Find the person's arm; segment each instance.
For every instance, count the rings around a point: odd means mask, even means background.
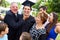
[[[4,22],[8,24],[9,25],[11,26],[9,27],[15,28],[15,29],[19,27],[23,24],[24,20],[21,19],[17,22],[15,22],[13,18],[12,19],[11,15],[7,14],[6,15],[4,19]]]
[[[60,33],[60,26],[56,26],[55,31],[56,33]]]
[[[43,25],[45,27],[48,23],[49,25],[49,21],[46,21]]]
[[[48,23],[49,25],[49,17],[47,20],[43,25],[45,28]]]

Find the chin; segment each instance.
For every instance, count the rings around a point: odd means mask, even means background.
[[[18,12],[16,11],[12,12],[16,14]]]
[[[13,12],[16,14],[17,14],[17,12]]]
[[[27,16],[29,16],[29,14],[24,14]]]

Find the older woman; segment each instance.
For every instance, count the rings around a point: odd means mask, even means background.
[[[30,35],[31,33],[32,40],[46,40],[46,30],[43,24],[44,24],[47,19],[48,16],[44,13],[39,13],[35,19],[36,23],[34,24],[30,30]]]

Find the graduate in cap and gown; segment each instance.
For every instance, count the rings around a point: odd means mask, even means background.
[[[36,3],[34,3],[28,0],[25,1],[21,4],[24,5],[23,9],[23,13],[22,17],[24,21],[25,21],[23,26],[22,27],[22,32],[29,32],[30,28],[32,27],[35,22],[35,21],[34,17],[30,15],[30,13],[32,9],[31,7]]]

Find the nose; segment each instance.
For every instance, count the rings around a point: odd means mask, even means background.
[[[17,7],[14,7],[14,9],[17,9]]]
[[[26,8],[25,12],[27,13],[28,11]]]

